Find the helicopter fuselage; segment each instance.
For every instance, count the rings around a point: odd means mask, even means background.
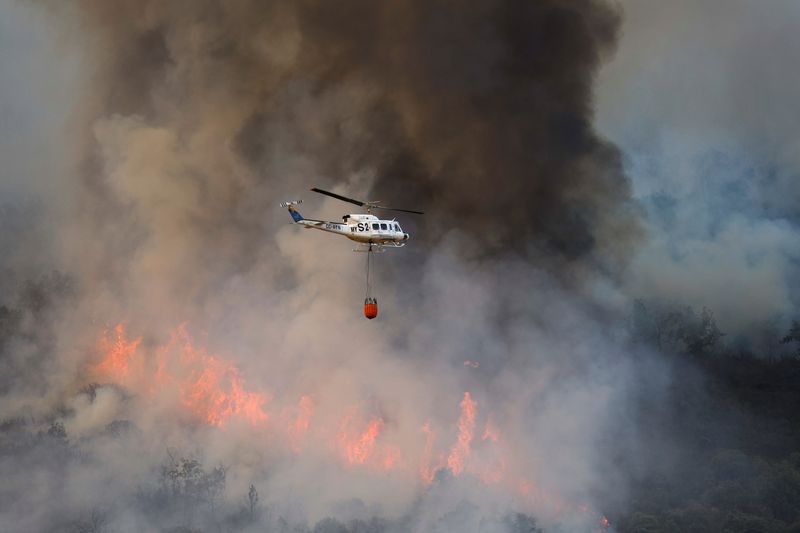
[[[345,236],[349,239],[364,244],[386,245],[398,247],[403,246],[410,237],[408,233],[404,233],[396,220],[383,220],[371,214],[356,214],[344,215],[342,223],[309,219],[305,219],[294,209],[290,207],[290,212],[295,223],[303,226],[308,229],[316,229]]]

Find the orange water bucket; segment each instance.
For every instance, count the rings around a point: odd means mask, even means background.
[[[366,298],[364,305],[364,314],[367,319],[373,319],[377,316],[378,312],[377,300],[374,298]]]

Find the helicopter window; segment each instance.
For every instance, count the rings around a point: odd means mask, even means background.
[[[401,231],[399,226],[398,224],[394,224],[394,230],[398,232],[400,232]]]
[[[383,223],[381,224],[380,225],[382,230],[386,230],[387,228],[387,224]]]
[[[373,223],[372,225],[372,229],[374,230],[378,230],[380,225],[377,223]]]

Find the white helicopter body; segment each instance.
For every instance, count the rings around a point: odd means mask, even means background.
[[[350,214],[343,217],[343,223],[310,219],[305,218],[291,205],[289,211],[295,223],[303,226],[307,229],[316,229],[345,236],[349,239],[364,244],[401,247],[409,238],[409,234],[403,232],[396,220],[382,220],[372,214]]]

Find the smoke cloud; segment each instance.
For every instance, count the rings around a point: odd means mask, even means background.
[[[626,284],[634,297],[674,301],[711,309],[729,338],[754,351],[777,351],[776,340],[798,313],[798,205],[795,95],[798,89],[798,77],[786,68],[798,43],[793,21],[798,17],[797,4],[777,1],[767,12],[749,2],[676,2],[658,6],[622,1],[626,21],[618,55],[602,70],[597,88],[599,129],[624,148],[635,195],[647,210],[647,244],[637,250]],[[770,340],[761,337],[768,330]]]
[[[1,346],[13,379],[2,391],[7,451],[0,467],[12,484],[4,488],[3,521],[19,531],[59,527],[110,527],[125,531],[194,527],[335,529],[336,523],[377,520],[385,531],[522,531],[538,525],[572,531],[597,529],[603,512],[623,504],[626,490],[618,461],[637,447],[624,405],[644,389],[655,395],[668,383],[667,372],[644,351],[633,361],[617,324],[627,305],[617,283],[643,233],[620,153],[593,129],[592,85],[599,66],[613,53],[621,21],[617,8],[597,1],[486,1],[468,6],[450,2],[159,2],[117,0],[43,6],[58,43],[77,57],[68,97],[69,129],[57,138],[62,151],[40,181],[55,175],[54,189],[33,188],[43,199],[43,225],[52,240],[32,238],[19,245],[23,265],[3,260],[2,267],[18,273],[37,261],[64,274],[34,275],[31,287],[48,297],[35,305],[11,284],[4,293],[9,317]],[[359,314],[364,262],[343,240],[293,227],[277,203],[301,195],[311,216],[335,220],[351,206],[304,192],[313,185],[428,213],[422,218],[401,217],[411,244],[377,259],[379,320],[367,323]],[[261,515],[219,502],[245,502],[251,485],[259,491]],[[26,438],[32,443],[26,454],[16,446]]]

